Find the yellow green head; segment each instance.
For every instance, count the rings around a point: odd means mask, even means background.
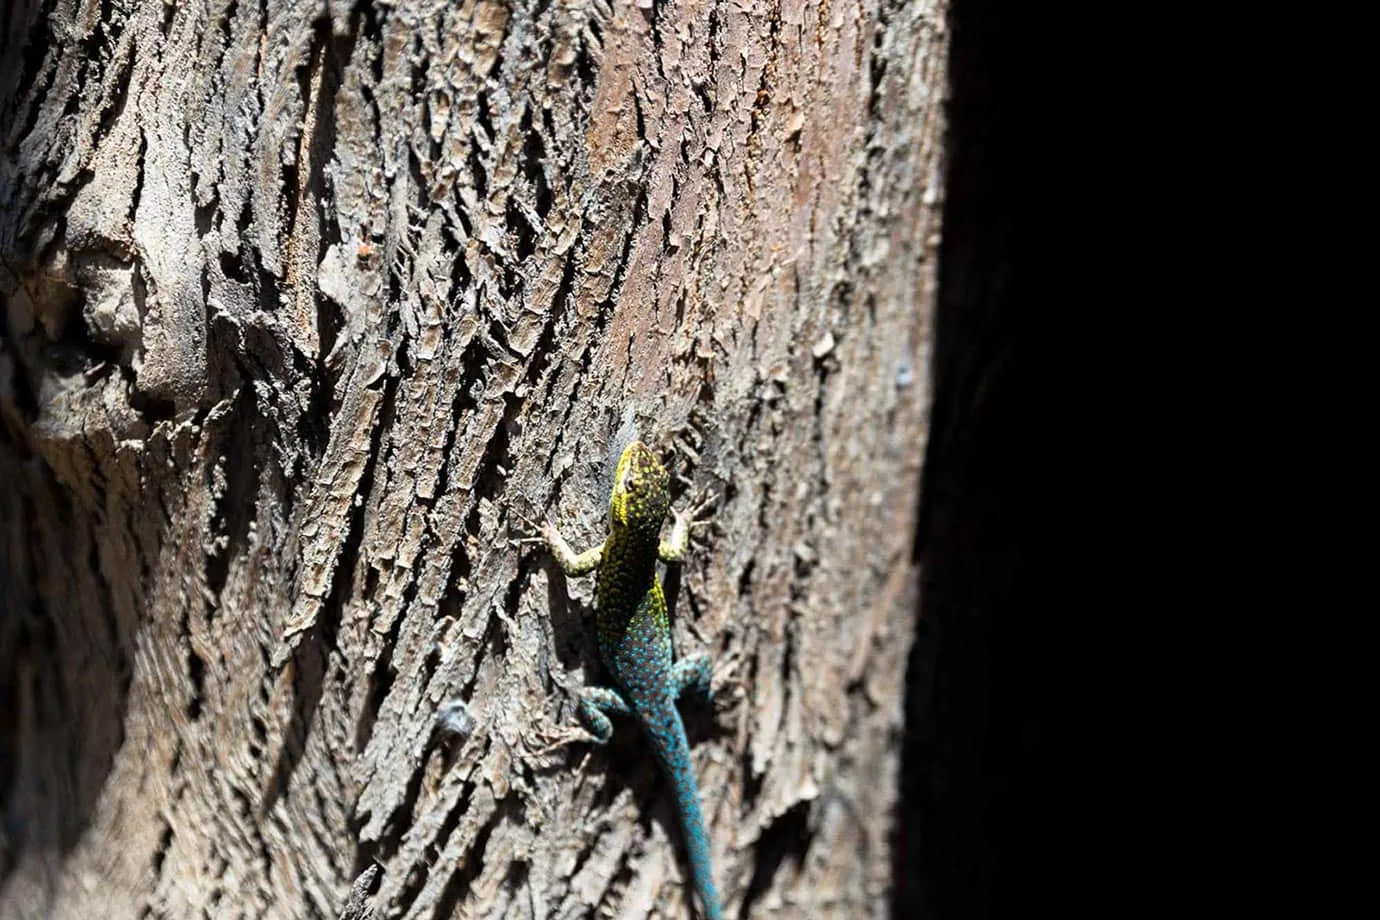
[[[670,505],[668,472],[655,453],[642,442],[635,440],[626,447],[622,453],[617,467],[610,503],[610,520],[612,525],[650,533],[653,539],[659,531]]]

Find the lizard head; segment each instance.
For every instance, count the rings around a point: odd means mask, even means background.
[[[670,505],[668,472],[655,453],[642,442],[635,440],[624,449],[618,463],[610,503],[610,520],[613,525],[649,532],[655,537],[659,531]]]

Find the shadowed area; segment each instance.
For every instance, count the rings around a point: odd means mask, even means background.
[[[946,920],[1027,914],[1067,904],[1076,876],[1068,849],[1070,751],[1054,740],[1051,723],[1070,654],[1060,640],[1068,616],[1067,559],[1037,559],[1069,550],[1057,534],[1070,493],[1057,488],[1051,470],[1062,462],[1057,421],[1067,407],[1047,394],[1063,357],[1036,340],[1063,304],[1057,251],[1078,236],[1061,232],[1052,159],[1060,157],[1051,123],[1061,95],[1050,90],[1051,45],[1038,41],[1041,12],[1020,10],[987,0],[970,0],[952,7],[950,138],[934,356],[934,400],[915,549],[923,576],[917,638],[908,665],[906,728],[894,868],[893,917]]]

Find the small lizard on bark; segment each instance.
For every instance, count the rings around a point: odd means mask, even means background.
[[[550,549],[567,577],[597,572],[596,608],[597,645],[602,661],[613,676],[618,689],[588,688],[582,693],[577,713],[596,743],[607,744],[614,730],[607,714],[630,714],[639,722],[671,785],[697,891],[707,920],[722,920],[722,910],[712,878],[710,851],[686,735],[675,700],[689,689],[709,694],[712,662],[704,653],[673,662],[670,622],[662,586],[656,575],[656,562],[679,563],[687,551],[693,518],[706,501],[676,514],[669,541],[660,540],[660,530],[670,507],[669,474],[654,452],[639,440],[624,448],[618,464],[609,505],[609,534],[601,544],[577,554],[552,524],[540,526],[541,541]]]

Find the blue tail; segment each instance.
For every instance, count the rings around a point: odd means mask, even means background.
[[[693,875],[695,889],[699,896],[706,920],[722,920],[723,914],[713,880],[709,842],[702,815],[699,795],[690,757],[688,740],[678,711],[673,701],[668,701],[664,711],[643,714],[643,721],[651,742],[671,784]]]

